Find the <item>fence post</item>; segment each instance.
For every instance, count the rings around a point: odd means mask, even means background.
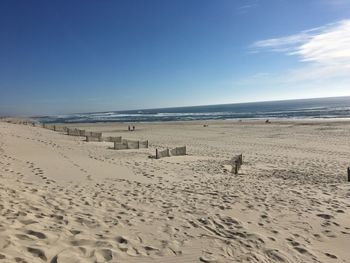
[[[156,159],[158,159],[158,149],[156,149]]]
[[[348,176],[348,182],[350,182],[350,168],[349,166],[347,170]]]

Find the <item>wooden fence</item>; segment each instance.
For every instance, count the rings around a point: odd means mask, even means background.
[[[166,149],[161,151],[157,149],[156,150],[156,159],[158,159],[166,157],[170,157],[170,153],[169,149]]]
[[[177,156],[186,155],[186,146],[182,146],[184,147],[177,147],[173,149],[170,150],[170,154],[173,156]]]
[[[164,157],[177,156],[181,156],[186,155],[186,146],[182,146],[184,147],[176,147],[172,149],[171,150],[167,149],[161,151],[157,149],[156,150],[156,159],[159,159]]]
[[[102,137],[90,136],[85,136],[86,138],[86,142],[101,142],[102,141]]]
[[[146,141],[136,141],[123,139],[121,142],[114,142],[114,149],[116,150],[129,149],[133,149],[148,148],[148,140]]]
[[[106,137],[103,137],[102,140],[108,142],[115,142],[120,143],[122,142],[122,138],[121,136],[115,137],[110,136]]]

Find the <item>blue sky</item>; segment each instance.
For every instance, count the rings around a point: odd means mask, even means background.
[[[1,0],[0,8],[0,114],[35,115],[164,107],[173,106],[199,105],[286,99],[350,95],[350,0],[216,0],[154,0],[94,1],[62,0],[58,1],[22,0]]]

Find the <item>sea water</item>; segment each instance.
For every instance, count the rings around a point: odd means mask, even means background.
[[[306,99],[298,100],[273,101],[263,102],[242,103],[214,105],[168,108],[137,110],[116,111],[85,113],[62,115],[37,117],[39,121],[47,123],[73,123],[114,122],[149,122],[172,121],[201,120],[247,119],[308,119],[331,118],[350,118],[350,97],[334,97],[332,98]]]

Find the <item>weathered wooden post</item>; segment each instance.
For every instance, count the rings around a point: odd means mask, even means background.
[[[232,168],[231,173],[238,174],[238,172],[243,163],[243,155],[241,154],[239,155],[237,155],[232,158],[231,161]]]
[[[348,178],[348,182],[350,182],[350,167],[347,168]]]
[[[239,166],[240,166],[239,163],[239,158],[236,158],[235,163],[235,169],[234,173],[237,174],[238,174]]]
[[[156,149],[156,159],[158,159],[158,149]]]

